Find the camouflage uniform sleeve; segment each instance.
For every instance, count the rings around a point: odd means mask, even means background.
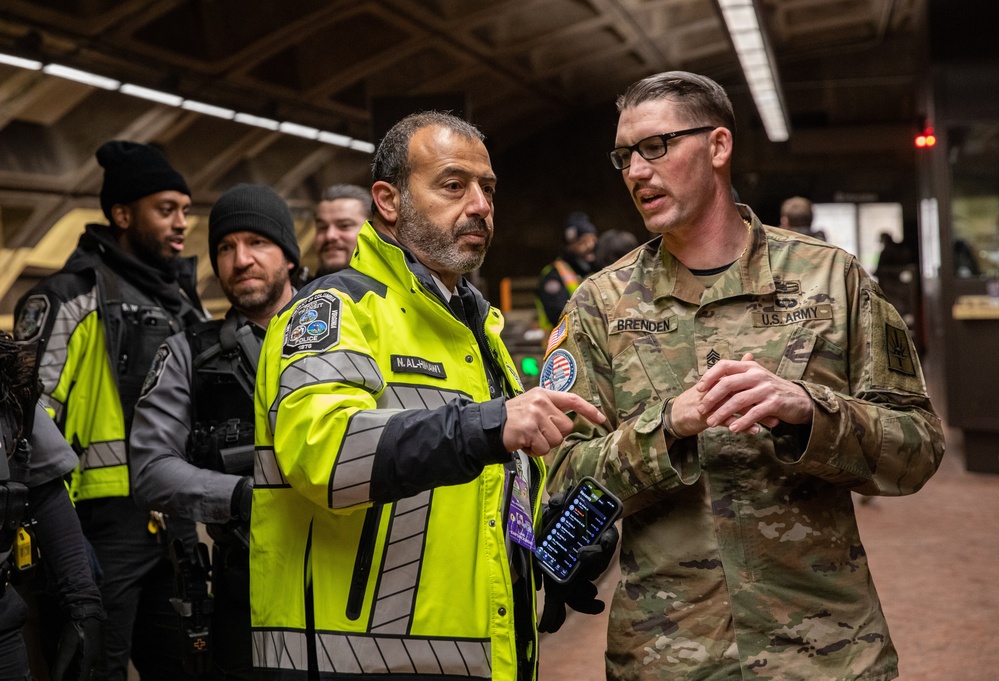
[[[560,347],[574,357],[577,373],[570,390],[588,400],[603,412],[607,419],[602,425],[597,426],[578,416],[574,419],[574,430],[565,440],[555,455],[549,471],[548,491],[552,493],[569,490],[583,476],[591,476],[604,483],[624,504],[624,516],[633,513],[649,505],[677,486],[693,484],[701,473],[694,439],[667,442],[662,426],[663,402],[653,398],[625,419],[619,421],[615,401],[615,381],[607,349],[607,317],[598,304],[599,290],[589,279],[575,292],[566,309],[567,336]],[[632,380],[649,381],[644,373]],[[618,376],[617,390],[623,389]]]
[[[904,495],[917,491],[936,472],[944,452],[944,439],[940,420],[934,412],[927,393],[920,364],[905,324],[899,314],[855,260],[851,259],[847,271],[847,289],[850,293],[849,336],[851,343],[846,352],[850,394],[837,393],[827,386],[808,381],[809,376],[798,382],[814,400],[813,420],[806,447],[797,459],[788,456],[790,452],[777,451],[780,458],[817,476],[835,483],[852,486],[857,492],[870,495]]]

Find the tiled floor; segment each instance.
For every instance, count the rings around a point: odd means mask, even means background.
[[[877,498],[857,507],[858,520],[875,582],[900,658],[901,681],[996,681],[999,677],[999,476],[965,472],[959,433],[948,432],[948,451],[938,473],[916,495],[898,498]],[[543,637],[541,645],[541,681],[598,681],[604,679],[603,661],[605,616],[588,617],[571,613],[564,628],[554,635]],[[605,594],[612,588],[616,577],[609,574],[601,590]]]

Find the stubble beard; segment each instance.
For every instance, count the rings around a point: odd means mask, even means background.
[[[492,239],[493,233],[484,218],[471,218],[449,229],[442,229],[431,221],[429,217],[417,212],[408,193],[404,190],[401,194],[399,217],[396,228],[400,241],[409,248],[435,260],[433,265],[445,271],[464,275],[481,266]],[[472,250],[464,250],[458,247],[461,236],[468,233],[486,233],[485,244],[475,246]]]

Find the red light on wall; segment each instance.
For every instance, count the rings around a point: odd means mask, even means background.
[[[932,127],[926,127],[921,134],[915,138],[915,144],[917,148],[926,148],[934,146],[936,143],[936,138]]]

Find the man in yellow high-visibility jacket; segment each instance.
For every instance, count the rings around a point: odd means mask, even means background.
[[[322,679],[459,677],[532,680],[536,675],[537,637],[531,545],[540,512],[539,491],[546,471],[538,458],[560,442],[571,425],[565,411],[600,420],[596,408],[570,395],[537,388],[524,394],[500,334],[502,318],[462,276],[480,265],[493,235],[493,197],[496,181],[482,137],[474,126],[447,114],[431,112],[408,116],[390,130],[375,153],[372,194],[376,215],[362,228],[350,268],[312,282],[270,325],[260,358],[256,395],[256,460],[251,532],[251,598],[254,662],[280,679],[301,679],[306,669]]]

